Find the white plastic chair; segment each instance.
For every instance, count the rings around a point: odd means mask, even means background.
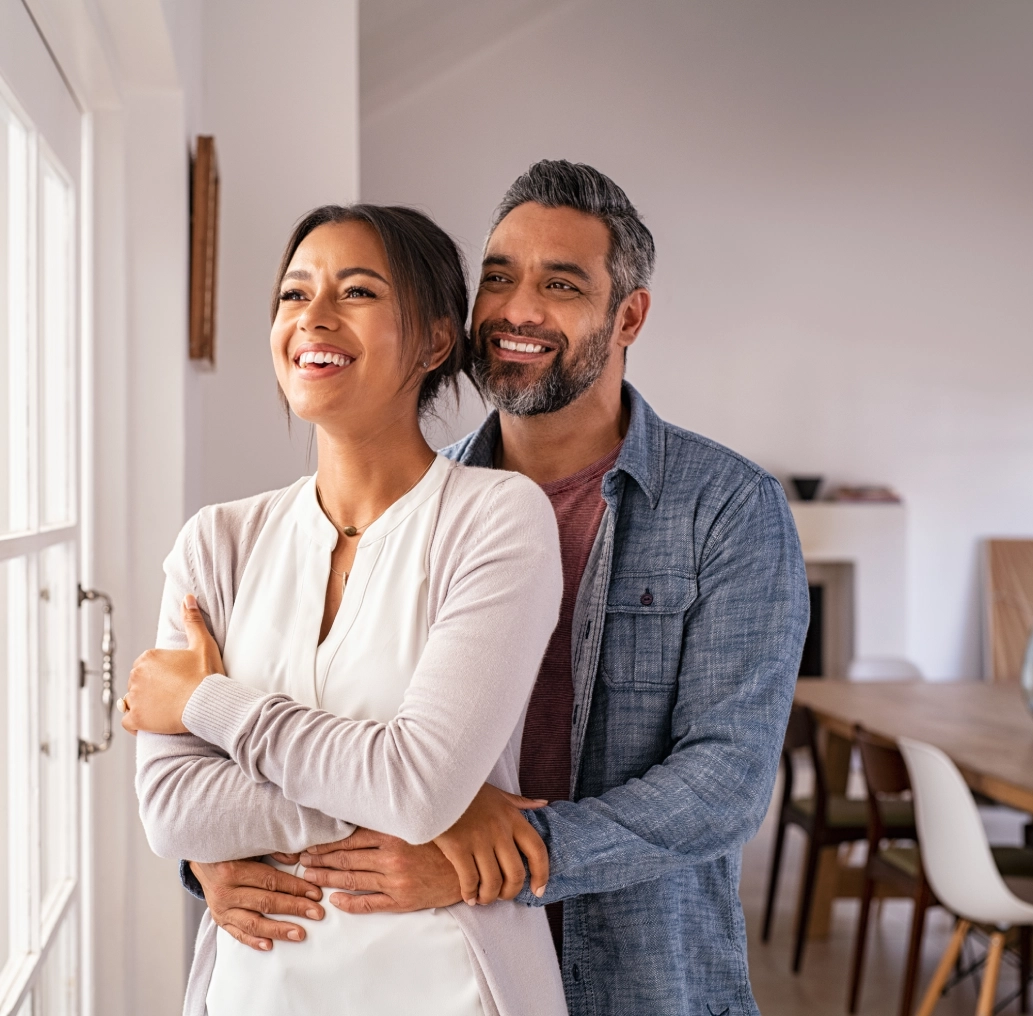
[[[937,747],[903,737],[898,742],[911,778],[917,828],[924,868],[931,887],[941,903],[958,917],[955,929],[916,1016],[931,1016],[972,923],[994,926],[975,1016],[992,1016],[1006,932],[1012,926],[1033,925],[1033,906],[1013,894],[998,871],[971,792],[954,763]]]
[[[847,678],[852,681],[912,680],[923,678],[920,669],[913,663],[905,658],[889,657],[859,657],[852,660],[848,667]]]

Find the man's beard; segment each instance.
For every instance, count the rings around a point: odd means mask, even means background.
[[[512,416],[531,416],[556,412],[568,406],[587,391],[600,377],[611,356],[610,345],[615,317],[611,312],[600,329],[586,335],[576,352],[571,354],[570,343],[563,332],[532,326],[514,326],[506,321],[498,319],[483,322],[476,332],[471,359],[471,369],[477,389],[497,409]],[[489,338],[493,333],[550,343],[557,350],[552,362],[544,372],[534,364],[500,360],[491,357],[488,348]]]

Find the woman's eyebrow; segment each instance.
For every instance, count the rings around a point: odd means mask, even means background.
[[[339,270],[336,274],[336,279],[341,280],[357,274],[370,276],[380,280],[386,284],[389,284],[387,279],[374,270],[362,267],[351,267]],[[300,269],[296,269],[286,273],[283,277],[283,281],[292,280],[299,280],[306,281],[311,279],[311,273],[306,270]]]
[[[342,280],[354,275],[366,275],[377,279],[389,285],[388,280],[379,273],[369,268],[361,267],[352,267],[339,270],[336,274],[337,280]]]

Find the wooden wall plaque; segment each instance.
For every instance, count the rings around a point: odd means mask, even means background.
[[[214,366],[215,352],[216,279],[219,201],[219,179],[214,137],[198,135],[195,153],[191,162],[190,282],[189,305],[189,355],[192,360],[206,360]]]

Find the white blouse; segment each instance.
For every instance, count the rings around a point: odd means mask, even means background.
[[[427,592],[429,549],[445,479],[452,464],[439,455],[422,480],[362,533],[338,612],[322,645],[318,642],[332,553],[339,535],[317,504],[314,476],[297,481],[282,498],[264,526],[246,566],[231,614],[223,656],[228,674],[261,690],[287,694],[297,702],[354,719],[389,722],[397,712],[428,637]],[[446,908],[405,914],[349,915],[332,906],[324,892],[324,920],[290,919],[306,927],[306,939],[301,943],[277,942],[269,953],[255,951],[218,929],[215,965],[207,995],[207,1016],[401,1016],[417,1012],[431,1016],[483,1016],[466,938]]]

